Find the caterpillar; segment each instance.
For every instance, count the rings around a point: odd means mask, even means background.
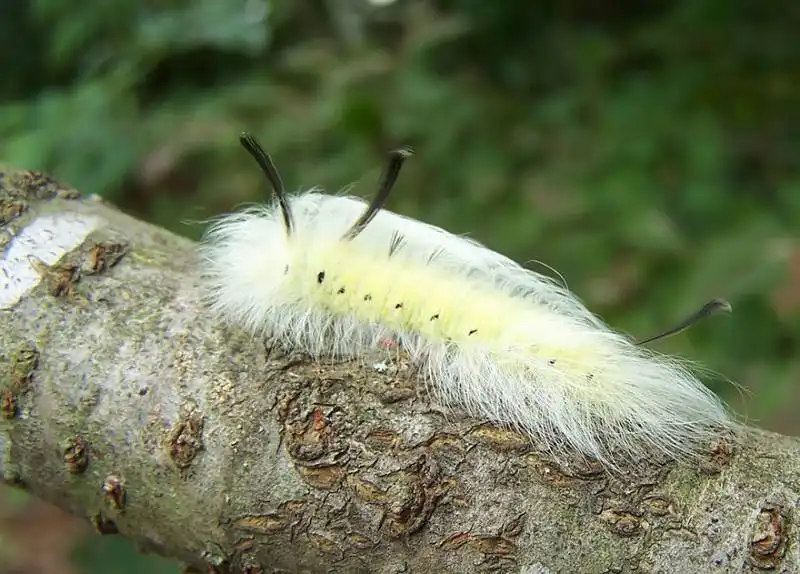
[[[652,452],[679,460],[697,456],[712,437],[734,425],[726,407],[694,374],[685,361],[646,349],[643,345],[682,331],[704,317],[731,308],[725,300],[715,299],[670,329],[638,342],[612,330],[569,290],[551,278],[528,269],[472,240],[388,211],[384,207],[410,149],[404,148],[391,152],[375,196],[368,202],[355,197],[325,194],[316,189],[289,195],[271,158],[254,137],[244,132],[239,140],[256,161],[275,193],[272,202],[216,217],[201,240],[202,277],[210,310],[257,336],[268,337],[317,358],[365,358],[387,340],[395,341],[408,355],[438,403],[460,406],[468,414],[527,435],[543,450],[560,457],[568,452],[595,460],[609,469]]]

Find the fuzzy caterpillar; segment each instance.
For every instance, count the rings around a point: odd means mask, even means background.
[[[316,357],[361,357],[388,338],[396,340],[418,366],[434,397],[445,404],[458,404],[470,414],[527,434],[538,446],[557,456],[567,450],[596,459],[610,469],[622,461],[658,451],[672,459],[685,459],[697,455],[711,437],[733,425],[722,403],[679,360],[654,353],[610,329],[571,293],[549,278],[530,270],[476,242],[383,209],[408,151],[393,152],[375,198],[368,205],[361,199],[310,192],[288,195],[269,156],[251,136],[242,134],[242,143],[258,162],[276,192],[274,202],[216,218],[200,246],[203,278],[212,310],[256,335],[269,336]],[[728,305],[716,299],[674,328],[640,343],[671,335]]]

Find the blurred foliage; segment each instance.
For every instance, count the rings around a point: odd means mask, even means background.
[[[733,301],[734,315],[715,319],[660,345],[664,351],[680,352],[733,379],[747,391],[743,398],[721,375],[709,383],[759,425],[787,432],[799,432],[797,380],[800,375],[800,258],[796,236],[800,220],[800,52],[795,48],[800,5],[786,0],[759,3],[642,0],[505,2],[466,0],[367,2],[363,0],[110,1],[88,5],[62,0],[4,3],[0,32],[8,48],[0,53],[0,158],[19,166],[46,170],[87,193],[99,193],[139,215],[193,237],[200,237],[203,219],[247,201],[263,200],[266,187],[252,161],[238,146],[237,133],[245,128],[262,138],[292,188],[321,185],[333,191],[360,181],[353,193],[370,195],[387,149],[404,142],[418,151],[405,170],[390,208],[476,238],[520,260],[558,269],[574,290],[614,326],[639,335],[651,334],[716,295]]]
[[[172,561],[159,556],[148,554],[140,554],[127,539],[119,537],[104,537],[94,534],[86,537],[82,543],[78,545],[73,556],[75,564],[79,567],[80,574],[177,574],[180,570]]]

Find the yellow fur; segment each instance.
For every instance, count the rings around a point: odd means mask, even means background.
[[[337,241],[326,245],[295,244],[295,249],[306,257],[300,273],[292,273],[292,291],[302,293],[321,307],[339,315],[352,315],[365,322],[379,323],[397,331],[415,332],[431,340],[454,343],[465,346],[479,346],[499,358],[513,361],[519,352],[533,353],[548,360],[557,360],[562,371],[572,366],[576,371],[573,376],[585,375],[585,365],[597,364],[597,357],[608,351],[599,342],[596,348],[582,346],[573,348],[559,344],[547,344],[559,338],[537,340],[535,350],[529,343],[529,336],[516,330],[514,325],[548,325],[553,319],[543,308],[531,305],[483,282],[466,278],[455,284],[451,274],[435,266],[427,266],[401,256],[384,258],[379,273],[375,273],[375,254],[364,250],[350,242]],[[325,276],[321,284],[316,281],[317,274],[324,271]],[[562,322],[558,327],[562,331],[569,326]]]

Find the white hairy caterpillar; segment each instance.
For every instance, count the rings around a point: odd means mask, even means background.
[[[243,133],[241,142],[257,161],[274,189],[275,199],[270,205],[254,207],[216,219],[201,243],[204,280],[212,310],[260,337],[268,334],[284,344],[317,357],[361,357],[389,338],[397,341],[419,368],[434,397],[445,404],[458,404],[470,414],[527,434],[539,447],[558,456],[568,450],[593,458],[612,469],[623,459],[640,457],[656,451],[678,460],[698,455],[711,437],[734,426],[723,405],[681,361],[644,349],[641,345],[684,330],[699,319],[730,306],[716,299],[670,330],[637,343],[611,330],[573,295],[550,278],[530,270],[476,242],[383,209],[408,150],[393,151],[377,194],[369,204],[357,198],[321,194],[313,191],[288,196],[270,158],[253,137]]]

